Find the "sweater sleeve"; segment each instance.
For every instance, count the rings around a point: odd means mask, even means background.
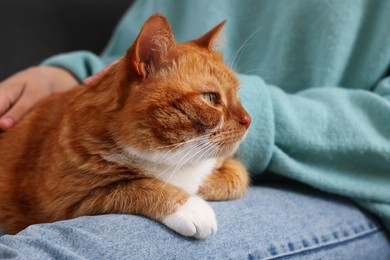
[[[307,89],[294,94],[288,94],[279,88],[274,86],[268,85],[258,77],[241,75],[240,78],[242,86],[240,95],[244,106],[252,116],[252,123],[248,135],[240,149],[239,155],[253,175],[259,174],[266,170],[306,183],[323,190],[350,197],[363,206],[384,218],[389,228],[390,212],[390,91],[390,77],[383,79],[373,91],[339,88],[341,87],[321,87]]]
[[[42,65],[59,67],[67,70],[70,72],[81,82],[86,78],[94,74],[104,68],[108,64],[105,64],[101,58],[91,52],[85,51],[77,51],[53,56],[45,60],[41,63]]]

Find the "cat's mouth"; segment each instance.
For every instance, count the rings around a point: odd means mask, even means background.
[[[233,155],[237,150],[239,146],[239,145],[244,139],[246,137],[247,131],[244,131],[235,129],[231,129],[229,130],[221,131],[213,133],[210,137],[210,142],[216,146],[218,151],[218,156],[216,157],[229,157]]]

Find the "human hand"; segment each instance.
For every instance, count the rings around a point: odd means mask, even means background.
[[[114,61],[103,69],[92,75],[83,80],[83,84],[87,86],[90,86],[94,84],[100,80],[112,67],[121,61],[121,58],[118,59]]]
[[[17,73],[0,83],[0,129],[8,129],[12,127],[42,99],[54,93],[66,91],[78,85],[79,83],[73,75],[64,69],[55,67],[41,66],[35,66]]]

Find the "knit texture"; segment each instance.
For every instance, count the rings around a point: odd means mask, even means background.
[[[390,1],[352,0],[334,1],[322,0],[278,1],[243,0],[239,1],[210,0],[170,0],[162,1],[144,0],[137,1],[122,19],[103,54],[99,57],[87,52],[72,53],[51,58],[43,64],[65,67],[81,80],[97,71],[124,54],[125,50],[131,45],[145,20],[154,13],[159,12],[168,17],[178,41],[186,41],[198,37],[223,20],[228,20],[225,30],[227,43],[223,50],[226,62],[238,72],[242,86],[240,92],[243,104],[251,115],[253,121],[248,136],[240,148],[239,155],[254,176],[269,171],[306,183],[317,188],[351,198],[364,207],[381,217],[390,229],[390,78],[386,76],[390,62]]]

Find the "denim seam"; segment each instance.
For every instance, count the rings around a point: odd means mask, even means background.
[[[277,259],[283,257],[289,256],[308,251],[316,250],[320,249],[355,240],[382,230],[382,227],[378,227],[375,224],[368,222],[366,230],[363,225],[360,225],[359,228],[354,227],[350,228],[353,230],[353,234],[345,235],[345,229],[340,232],[332,232],[327,236],[322,236],[322,238],[327,237],[332,237],[334,238],[327,241],[319,242],[319,238],[315,237],[316,241],[312,247],[307,245],[310,240],[304,239],[301,240],[300,245],[302,245],[302,248],[296,250],[290,249],[290,251],[281,253],[266,257],[260,259],[268,260]],[[276,246],[272,245],[271,247],[268,247],[267,253],[270,254],[272,250],[277,250]],[[287,248],[290,248],[290,243],[287,243]],[[342,233],[344,235],[338,235]],[[281,247],[279,243],[279,248]]]

